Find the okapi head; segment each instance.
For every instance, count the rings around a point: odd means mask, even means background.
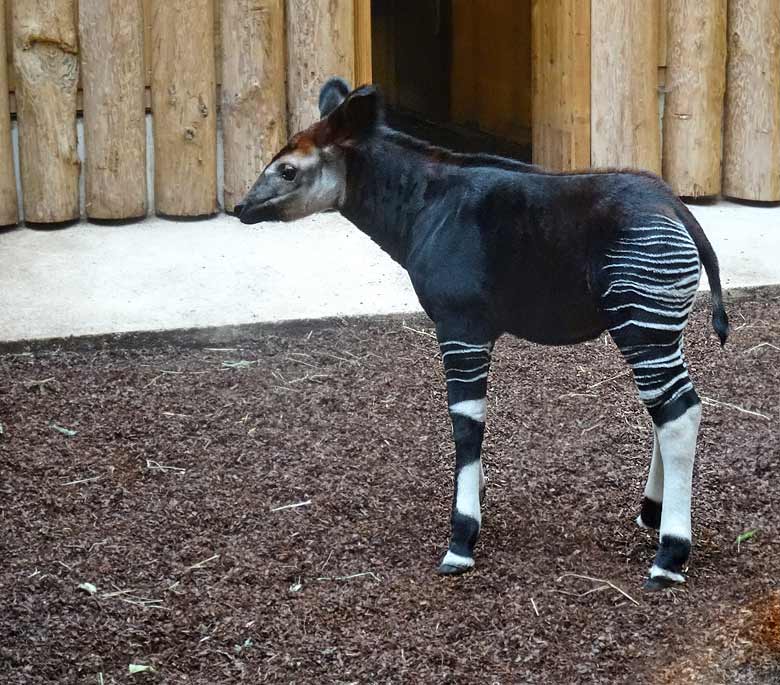
[[[383,106],[377,89],[372,86],[362,86],[351,92],[348,84],[341,78],[332,78],[322,87],[319,98],[320,120],[308,128],[294,135],[263,171],[246,196],[234,209],[243,224],[253,224],[264,221],[291,221],[320,212],[340,209],[346,196],[347,171],[346,156],[351,148],[370,137],[383,120]]]

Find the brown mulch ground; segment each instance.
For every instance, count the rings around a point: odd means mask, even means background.
[[[654,536],[633,526],[652,449],[649,423],[614,347],[603,340],[567,348],[545,348],[506,338],[499,343],[493,368],[485,456],[489,487],[476,571],[458,578],[438,578],[433,570],[446,545],[453,461],[441,371],[435,341],[394,321],[350,321],[306,334],[277,332],[230,350],[156,349],[0,356],[0,682],[5,683],[511,683],[778,683],[780,677],[780,303],[775,292],[731,305],[732,338],[722,351],[708,323],[709,310],[698,306],[687,335],[688,357],[700,395],[707,399],[699,447],[694,500],[695,546],[687,586],[660,594],[643,594],[641,584],[654,555]],[[130,663],[152,666],[156,672],[127,675]],[[603,582],[573,577],[570,572],[611,582],[638,603]],[[419,318],[408,325],[429,332],[431,324]],[[756,532],[737,546],[736,538],[747,530]]]

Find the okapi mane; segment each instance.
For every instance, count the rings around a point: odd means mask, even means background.
[[[666,185],[662,179],[652,172],[639,169],[613,168],[591,168],[563,171],[557,171],[505,157],[482,153],[458,153],[446,148],[431,144],[386,126],[381,128],[381,137],[405,149],[413,151],[431,159],[435,163],[446,164],[464,168],[476,168],[483,167],[514,172],[547,176],[577,176],[619,174],[629,174],[655,180],[662,186]]]

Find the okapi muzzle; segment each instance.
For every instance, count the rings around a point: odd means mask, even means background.
[[[687,368],[683,350],[683,337],[703,266],[711,289],[713,327],[724,344],[729,324],[723,304],[717,258],[698,221],[660,178],[645,172],[588,171],[562,174],[488,154],[462,155],[424,143],[384,126],[382,101],[376,89],[367,85],[351,92],[344,80],[330,79],[320,93],[321,120],[293,137],[269,164],[235,212],[245,224],[275,219],[285,221],[336,209],[406,269],[423,309],[434,323],[446,379],[447,401],[455,448],[455,468],[449,545],[438,566],[439,574],[456,575],[474,567],[474,552],[482,524],[482,494],[486,483],[480,456],[488,407],[487,387],[494,344],[505,332],[539,344],[566,345],[593,339],[607,331],[633,374],[634,383],[653,424],[653,452],[637,524],[659,531],[659,546],[645,587],[653,590],[684,582],[691,545],[691,498],[693,466],[702,407]]]

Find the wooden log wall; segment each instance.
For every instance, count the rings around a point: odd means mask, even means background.
[[[159,215],[175,217],[205,217],[217,212],[216,99],[214,40],[214,4],[209,0],[152,0],[152,107],[154,115],[155,195],[155,210]]]
[[[728,59],[723,171],[723,194],[735,198],[757,201],[780,201],[780,2],[776,0],[733,0],[729,2],[728,23]]]
[[[591,161],[591,3],[600,0],[532,0],[532,80],[533,162],[553,169],[566,170],[588,167]]]
[[[371,83],[373,71],[372,67],[371,0],[354,0],[354,12],[355,62],[354,69],[356,86]]]
[[[5,0],[0,0],[0,55],[2,59],[0,63],[0,227],[15,225],[18,220],[18,210],[12,147],[7,69],[5,57],[6,53],[6,15]]]
[[[224,210],[232,213],[236,204],[247,192],[265,166],[287,140],[285,76],[284,14],[284,0],[222,0],[222,42],[223,46],[221,106],[224,152]]]
[[[80,163],[77,150],[76,115],[76,99],[79,67],[75,0],[27,0],[13,2],[14,58],[22,191],[25,221],[36,223],[57,223],[79,219],[79,181]]]
[[[659,34],[657,0],[591,0],[592,41],[591,60],[591,163],[598,167],[633,167],[646,169],[661,174],[661,145],[657,80],[657,65]]]
[[[665,104],[663,126],[663,176],[678,195],[689,197],[714,196],[720,194],[723,108],[726,68],[726,20],[727,0],[675,0],[668,5],[668,39]]]
[[[141,0],[79,0],[79,24],[82,72],[85,155],[85,212],[87,217],[102,220],[125,220],[143,217],[147,211],[146,140],[143,46],[143,10]]]
[[[341,76],[354,85],[355,80],[355,67],[354,48],[355,44],[354,7],[353,0],[331,0],[327,2],[307,0],[287,0],[287,75],[288,127],[291,135],[307,127],[319,119],[318,102],[319,89],[324,81],[331,76]]]
[[[153,105],[156,213],[191,218],[217,212],[216,84],[223,83],[220,101],[224,126],[225,209],[230,211],[288,135],[318,119],[317,94],[325,78],[339,74],[354,83],[371,81],[372,60],[407,85],[429,65],[416,63],[402,44],[383,42],[383,29],[409,17],[387,0],[215,0],[0,0],[0,56],[7,51],[12,69],[0,69],[0,226],[16,223],[20,201],[27,221],[38,223],[67,222],[79,218],[79,160],[75,143],[80,59],[84,114],[86,215],[95,219],[130,219],[146,214],[146,109]],[[448,35],[453,51],[448,84],[452,119],[461,123],[478,122],[499,135],[518,141],[532,129],[534,162],[558,169],[619,165],[661,171],[679,195],[695,197],[722,194],[746,200],[780,201],[780,8],[778,0],[504,0],[453,0],[451,16],[435,25]],[[17,199],[7,111],[18,113],[22,197]],[[658,84],[665,90],[664,150],[661,157]],[[522,45],[501,52],[518,34]],[[720,110],[726,72],[726,111]],[[486,34],[496,39],[489,45],[479,38]],[[418,89],[429,102],[433,92]],[[399,99],[391,87],[387,100]]]

